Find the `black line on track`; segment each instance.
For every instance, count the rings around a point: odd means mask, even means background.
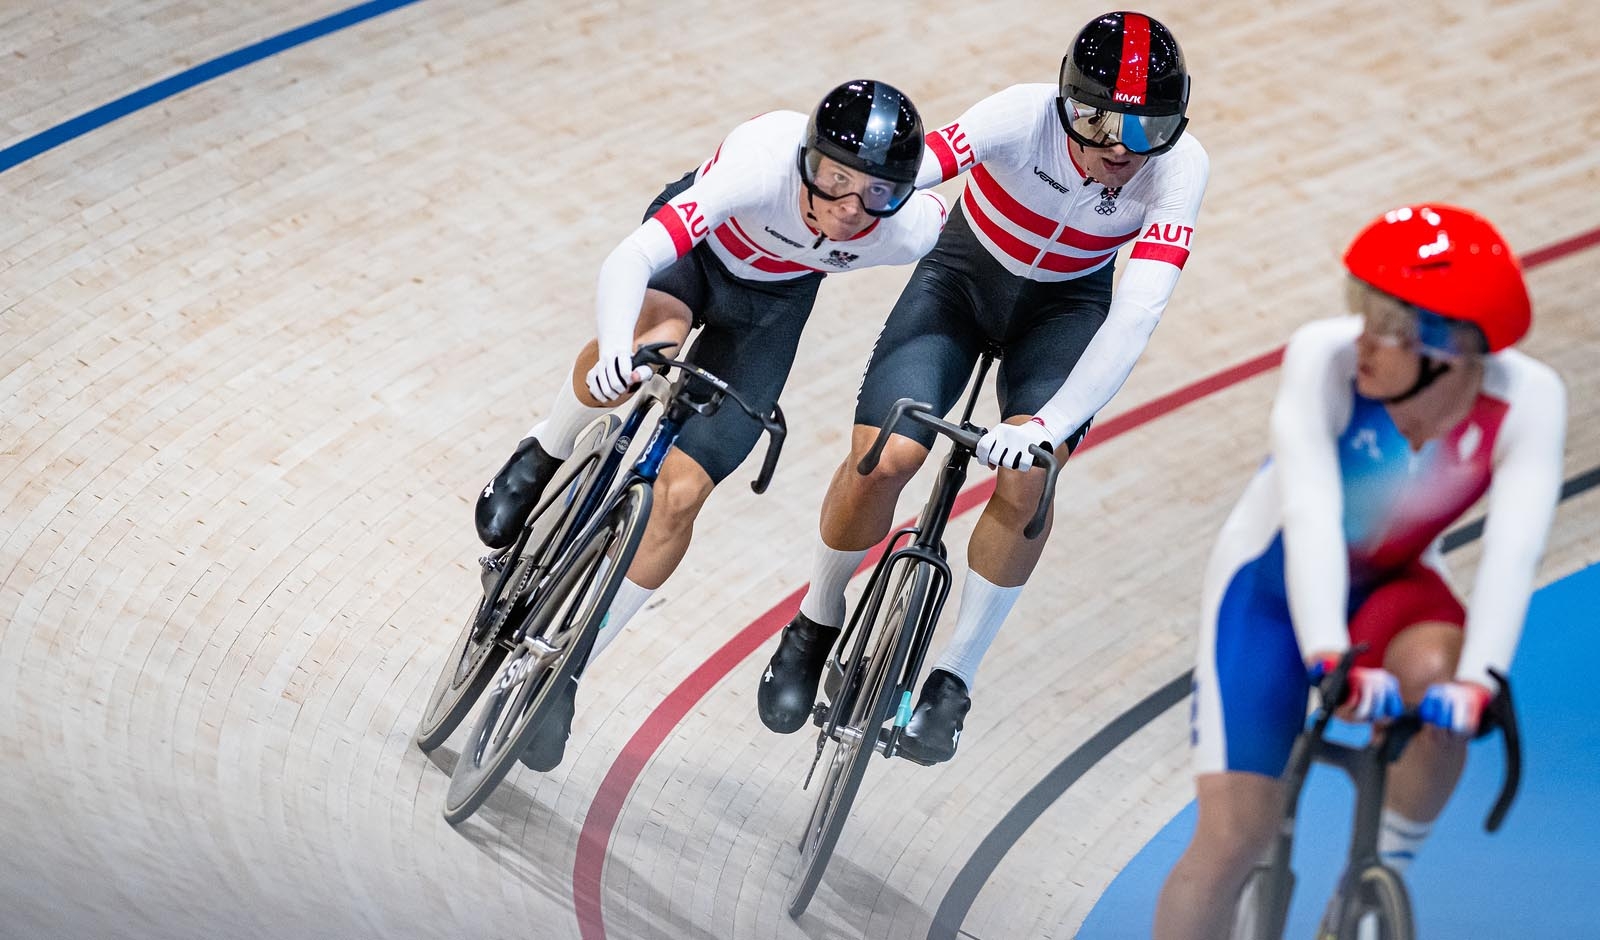
[[[988,833],[954,879],[937,909],[926,940],[957,940],[973,936],[960,928],[982,888],[1013,846],[1043,813],[1074,783],[1103,758],[1160,715],[1180,703],[1189,695],[1193,669],[1175,678],[1120,715],[1069,754],[1026,793]],[[1484,521],[1481,517],[1444,535],[1443,548],[1447,553],[1475,541],[1483,535]],[[1559,499],[1563,502],[1600,485],[1600,465],[1566,480]]]

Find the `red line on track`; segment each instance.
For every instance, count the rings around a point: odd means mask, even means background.
[[[735,635],[668,694],[630,738],[602,780],[581,828],[573,876],[574,907],[583,940],[605,940],[602,898],[602,878],[609,840],[630,792],[648,762],[676,726],[713,687],[792,618],[806,589],[804,584]],[[1278,367],[1284,348],[1280,347],[1136,407],[1094,427],[1078,452],[1082,453],[1193,402]],[[1531,269],[1600,244],[1600,227],[1522,256],[1524,269]],[[995,486],[991,476],[959,494],[951,516],[960,515],[987,501]],[[858,573],[874,565],[886,546],[880,544],[864,559]]]

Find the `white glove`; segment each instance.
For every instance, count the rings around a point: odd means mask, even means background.
[[[1034,417],[1022,425],[998,424],[981,437],[975,450],[975,456],[978,461],[993,468],[1006,468],[1016,470],[1026,470],[1031,468],[1035,461],[1028,448],[1036,444],[1050,451],[1055,445],[1054,437],[1042,419]]]
[[[597,363],[587,374],[586,385],[591,395],[602,404],[610,404],[622,398],[630,392],[632,388],[649,377],[651,370],[646,366],[633,366],[632,351],[602,351]]]

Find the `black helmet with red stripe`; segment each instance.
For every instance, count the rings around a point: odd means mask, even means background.
[[[1110,146],[1119,143],[1135,154],[1155,155],[1173,147],[1188,123],[1185,115],[1191,83],[1180,46],[1165,25],[1143,13],[1121,11],[1103,14],[1081,29],[1061,64],[1058,109],[1066,133],[1083,146]]]

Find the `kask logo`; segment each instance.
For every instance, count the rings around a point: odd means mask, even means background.
[[[1113,99],[1120,103],[1124,103],[1137,104],[1141,105],[1145,103],[1145,96],[1141,94],[1137,94],[1118,90],[1113,92]]]

